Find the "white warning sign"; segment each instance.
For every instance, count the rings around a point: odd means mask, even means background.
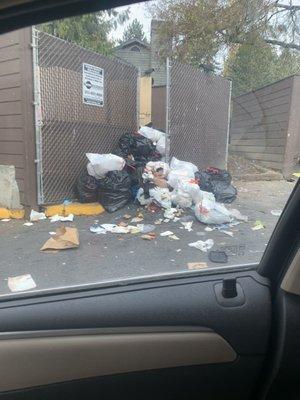
[[[83,103],[96,106],[103,107],[104,103],[104,71],[102,68],[88,64],[84,63],[82,65],[82,77]]]

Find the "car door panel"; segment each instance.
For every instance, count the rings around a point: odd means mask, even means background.
[[[88,386],[88,391],[101,387],[108,398],[114,398],[110,391],[108,382],[119,381],[121,390],[132,398],[140,398],[141,394],[135,387],[134,375],[144,389],[149,397],[162,398],[162,394],[168,393],[169,398],[180,398],[188,386],[189,396],[197,393],[197,387],[207,391],[207,398],[216,398],[225,385],[232,398],[248,398],[262,367],[267,347],[270,327],[271,305],[268,280],[260,277],[255,271],[241,271],[223,274],[195,275],[157,281],[128,284],[124,286],[97,288],[79,293],[61,294],[3,301],[0,306],[0,357],[4,360],[1,375],[9,377],[16,370],[16,378],[3,386],[1,398],[16,398],[18,392],[9,390],[35,385],[46,386],[19,392],[22,400],[36,395],[51,396],[62,384],[70,392],[70,398],[82,398],[77,385],[82,388]],[[236,278],[242,294],[242,301],[236,303],[220,301],[218,288],[224,278]],[[151,385],[152,380],[162,383],[163,391],[156,394],[156,385]],[[44,362],[46,371],[39,371]],[[183,384],[177,387],[176,379]],[[162,376],[174,376],[164,380]],[[32,362],[31,371],[27,368]],[[225,378],[224,385],[219,383]]]

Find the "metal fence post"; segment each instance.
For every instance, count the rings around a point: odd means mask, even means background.
[[[142,69],[138,68],[137,81],[137,98],[136,102],[137,112],[137,129],[139,129],[140,125],[140,86],[141,70]]]
[[[225,168],[227,169],[228,160],[229,142],[230,127],[231,117],[231,105],[232,87],[232,81],[230,81],[229,97],[228,102],[228,118],[227,135],[226,149],[225,162]]]
[[[171,138],[170,129],[170,106],[171,108],[170,101],[171,77],[171,65],[169,57],[166,60],[166,73],[167,71],[166,78],[166,126],[165,147],[166,148],[165,159],[166,162],[169,163],[170,155]]]
[[[41,105],[40,80],[38,54],[38,47],[39,31],[32,27],[32,46],[33,68],[33,77],[34,99],[35,130],[36,150],[36,159],[35,159],[37,178],[37,201],[38,205],[43,204],[44,200],[43,190],[42,169],[42,141],[41,128],[42,124]]]

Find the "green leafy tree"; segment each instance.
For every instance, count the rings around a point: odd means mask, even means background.
[[[115,43],[109,37],[110,32],[120,24],[123,24],[129,17],[129,11],[128,9],[119,13],[115,10],[102,11],[95,13],[82,15],[55,21],[39,25],[38,29],[68,41],[73,42],[79,45],[106,55],[112,54]]]
[[[224,75],[232,79],[233,83],[233,96],[238,95],[253,90],[291,75],[300,72],[300,55],[288,49],[284,49],[280,55],[272,46],[258,37],[255,41],[249,42],[241,45],[237,45],[231,49],[224,65]]]
[[[218,59],[218,55],[234,45],[252,43],[254,35],[260,37],[265,43],[282,48],[300,50],[300,25],[299,21],[300,5],[294,5],[292,0],[287,4],[282,4],[275,0],[161,0],[149,7],[153,17],[164,21],[159,30],[159,37],[160,53],[163,57],[167,56],[196,65],[204,64],[209,65],[214,65]]]
[[[137,19],[134,19],[129,25],[124,32],[123,35],[121,42],[122,43],[127,41],[131,39],[138,39],[138,40],[146,42],[146,38],[143,26]]]
[[[224,66],[224,75],[232,79],[233,83],[233,96],[250,91],[267,84],[275,81],[277,74],[277,60],[278,56],[272,46],[261,40],[258,40],[254,42],[238,45],[230,51]]]

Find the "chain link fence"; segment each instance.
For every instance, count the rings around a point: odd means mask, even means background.
[[[124,132],[137,130],[138,112],[137,108],[138,100],[137,92],[138,88],[138,70],[134,67],[115,58],[109,58],[60,39],[40,31],[33,30],[36,124],[39,204],[44,204],[57,202],[67,198],[72,199],[74,183],[79,175],[85,170],[87,162],[85,152],[110,153],[116,145],[119,138]],[[83,62],[103,69],[103,105],[97,106],[84,103],[83,94]]]
[[[224,78],[203,72],[190,66],[167,60],[167,109],[166,113],[167,125],[167,131],[170,143],[169,157],[175,156],[180,159],[192,162],[200,168],[204,168],[208,166],[213,166],[221,168],[226,168],[227,160],[228,144],[229,115],[231,91],[231,82]]]

